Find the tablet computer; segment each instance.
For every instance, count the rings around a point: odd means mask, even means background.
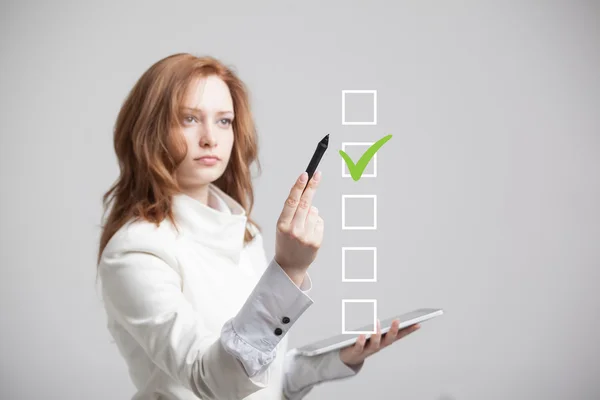
[[[312,356],[321,354],[353,345],[357,340],[361,333],[348,333],[346,334],[339,334],[295,349],[300,355]],[[421,322],[425,321],[443,314],[443,310],[436,308],[422,308],[397,316],[388,318],[380,321],[381,325],[382,339],[390,329],[393,322],[396,318],[400,321],[399,330]],[[369,324],[355,330],[355,332],[364,332],[373,330],[373,324]],[[367,333],[367,344],[370,337]]]

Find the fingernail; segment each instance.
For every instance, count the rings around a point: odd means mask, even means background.
[[[300,182],[304,183],[305,182],[306,182],[308,177],[308,173],[306,171],[302,173],[300,177]]]
[[[316,180],[320,180],[322,174],[320,170],[318,170],[315,174],[315,178]]]

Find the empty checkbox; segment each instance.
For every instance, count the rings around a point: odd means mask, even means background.
[[[377,125],[377,90],[342,90],[342,125]]]
[[[342,230],[373,230],[377,229],[377,200],[376,195],[342,195]]]
[[[342,299],[342,334],[375,334],[377,327],[377,299]],[[368,321],[373,320],[373,326],[372,330],[365,330],[368,326],[362,326],[362,323],[359,324],[351,323],[356,326],[360,325],[365,329],[353,331],[346,329],[346,322],[348,317],[354,319],[354,315],[366,314],[368,317]],[[345,314],[347,313],[346,308],[348,308],[348,316]],[[372,320],[371,317],[371,312],[372,314]]]
[[[342,247],[342,282],[377,282],[377,247]]]
[[[356,162],[363,156],[363,154],[375,143],[371,142],[342,142],[342,149],[350,158]],[[377,153],[375,153],[362,174],[361,178],[373,177],[377,177]],[[350,172],[349,174],[348,166],[343,158],[341,159],[342,169],[342,177],[351,177]]]

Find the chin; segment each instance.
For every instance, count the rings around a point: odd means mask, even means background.
[[[198,175],[197,177],[199,182],[204,185],[212,183],[221,177],[224,171],[220,171],[214,170],[216,171],[201,171]]]

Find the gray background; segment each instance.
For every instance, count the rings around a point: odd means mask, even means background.
[[[250,88],[260,139],[263,174],[256,178],[256,217],[263,227],[269,257],[274,251],[274,225],[293,179],[306,167],[318,140],[329,132],[332,146],[322,161],[323,183],[315,202],[327,224],[323,247],[311,271],[314,303],[290,333],[293,347],[340,332],[342,298],[377,298],[380,317],[429,306],[445,308],[447,314],[427,324],[417,333],[370,358],[358,377],[317,387],[306,399],[410,399],[415,400],[600,399],[600,294],[600,81],[600,5],[598,1],[546,1],[347,2],[133,2],[3,2],[0,14],[0,166],[1,170],[0,399],[127,399],[134,392],[124,364],[110,340],[94,279],[102,195],[118,176],[112,144],[112,128],[122,100],[143,71],[159,59],[178,51],[213,55],[234,66]],[[341,176],[339,150],[343,141],[374,141],[387,134],[395,135],[379,152],[377,177],[356,182]],[[341,283],[341,246],[378,246],[379,278],[376,284]],[[341,194],[377,194],[379,218],[377,231],[341,231]],[[341,91],[347,89],[378,90],[378,124],[374,126],[341,126]]]

